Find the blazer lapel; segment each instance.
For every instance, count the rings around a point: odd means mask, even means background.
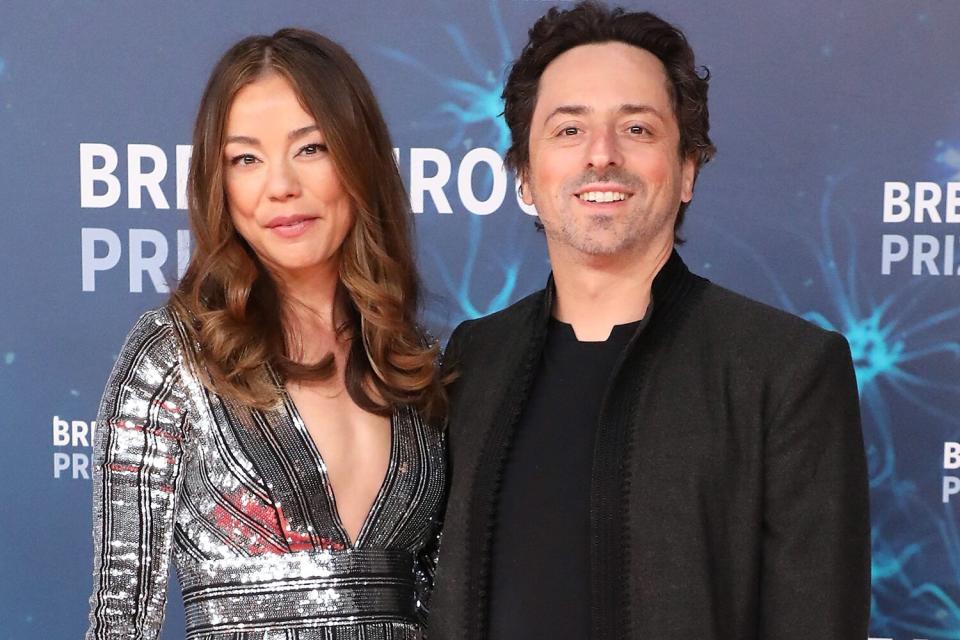
[[[524,407],[544,348],[553,295],[552,276],[545,290],[540,294],[538,303],[533,305],[509,327],[509,344],[504,344],[496,366],[486,369],[485,375],[495,377],[499,383],[488,397],[478,400],[495,409],[490,420],[465,426],[469,429],[477,429],[484,435],[472,482],[474,488],[467,516],[468,580],[467,602],[475,603],[464,611],[464,638],[479,639],[487,637],[488,586],[492,540],[496,528],[497,506],[503,471],[514,437],[517,423]]]

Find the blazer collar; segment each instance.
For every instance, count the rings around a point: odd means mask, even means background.
[[[651,298],[653,306],[653,314],[650,321],[657,321],[658,324],[675,313],[678,304],[683,298],[697,279],[688,269],[678,252],[674,249],[668,259],[653,280]],[[556,297],[556,289],[552,271],[544,291],[543,303],[539,312],[539,321],[541,325],[546,325],[551,317]]]

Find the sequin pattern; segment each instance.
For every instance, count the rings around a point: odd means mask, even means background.
[[[418,639],[432,580],[438,538],[436,520],[444,485],[442,432],[426,424],[408,407],[393,414],[390,460],[383,485],[357,538],[352,544],[338,517],[334,497],[322,459],[289,397],[272,411],[254,410],[212,394],[201,385],[185,357],[183,328],[166,308],[144,314],[128,337],[109,380],[99,409],[94,466],[94,583],[87,640],[158,637],[163,620],[169,563],[172,556],[183,589],[188,639],[282,640]]]

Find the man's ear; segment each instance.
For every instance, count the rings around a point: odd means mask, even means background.
[[[697,171],[697,162],[694,154],[689,154],[681,163],[681,202],[688,203],[692,200],[695,180]]]
[[[532,190],[530,186],[530,182],[528,177],[529,169],[522,169],[517,174],[517,180],[518,188],[522,201],[529,206],[533,206]]]

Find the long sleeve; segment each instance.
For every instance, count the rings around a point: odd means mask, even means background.
[[[868,480],[860,422],[856,382],[848,346],[842,337],[834,333],[813,353],[799,358],[791,372],[784,372],[785,390],[766,433],[760,637],[781,640],[848,640],[867,636],[870,596],[870,538]]]
[[[98,412],[93,465],[93,514],[94,570],[87,640],[132,639],[151,640],[158,637],[163,620],[181,465],[182,445],[187,415],[178,344],[174,328],[165,310],[146,313],[131,331],[110,376]]]

